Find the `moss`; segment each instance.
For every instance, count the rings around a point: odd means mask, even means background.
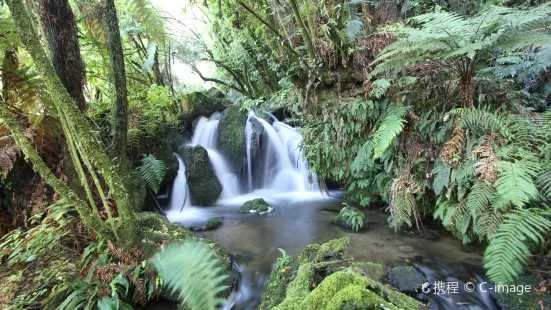
[[[418,301],[413,299],[408,296],[388,289],[382,284],[373,280],[364,277],[352,272],[341,271],[333,274],[324,279],[320,285],[308,295],[308,296],[302,303],[302,308],[307,309],[325,309],[330,304],[334,305],[339,301],[345,301],[348,303],[354,302],[350,297],[359,294],[357,289],[336,295],[341,291],[345,289],[349,286],[359,286],[363,288],[362,292],[369,291],[369,294],[362,294],[356,302],[361,303],[369,303],[376,302],[376,304],[383,303],[392,309],[416,309],[422,306]],[[336,301],[331,301],[336,297]]]
[[[231,102],[225,98],[224,94],[215,88],[212,88],[205,92],[194,92],[183,96],[181,102],[182,109],[184,112],[182,119],[187,121],[192,120],[198,116],[211,114],[215,112],[224,110]]]
[[[200,145],[194,146],[185,145],[179,148],[179,153],[182,157],[185,163],[188,182],[192,204],[202,206],[209,206],[215,203],[218,199],[222,191],[222,186],[214,172],[211,163],[209,159],[207,150]]]
[[[229,106],[223,113],[220,119],[219,130],[218,149],[223,153],[225,157],[231,164],[234,172],[239,172],[242,168],[245,161],[246,154],[245,128],[247,120],[247,116],[245,112],[240,111],[237,106]]]
[[[329,302],[325,309],[328,310],[355,309],[382,309],[383,307],[387,309],[400,309],[387,302],[382,298],[373,292],[360,285],[349,285],[335,294],[333,298]]]
[[[510,285],[509,287],[514,286],[518,290],[522,287],[530,286],[530,292],[526,291],[520,294],[511,290],[507,293],[506,288],[499,288],[499,293],[497,289],[490,290],[490,294],[500,309],[506,310],[525,309],[543,309],[542,304],[547,307],[551,304],[551,295],[548,291],[542,294],[538,294],[536,290],[540,289],[540,283],[544,278],[542,275],[530,274],[520,276],[515,280],[514,285]],[[542,305],[537,304],[541,301]]]
[[[209,219],[206,223],[202,224],[204,225],[189,227],[190,231],[203,231],[212,230],[217,228],[222,225],[223,217],[217,217]]]
[[[320,246],[320,247],[314,260],[315,264],[316,263],[322,262],[328,259],[335,260],[333,259],[338,259],[342,258],[345,250],[350,242],[350,237],[343,237],[343,238],[332,240]]]
[[[243,213],[255,213],[266,212],[270,211],[271,207],[263,198],[259,198],[247,202],[243,205],[240,208],[240,212]]]
[[[265,285],[262,295],[259,309],[271,309],[282,303],[286,296],[287,285],[290,283],[292,278],[297,274],[300,264],[296,256],[287,256],[285,260],[280,259],[276,268],[272,272],[268,280]]]
[[[384,275],[385,273],[383,269],[383,266],[379,264],[370,262],[354,262],[350,264],[350,266],[351,270],[356,273],[360,274],[360,275],[368,277],[372,279],[377,280],[381,279]]]
[[[289,285],[286,292],[286,296],[285,300],[274,309],[286,310],[289,309],[296,309],[300,302],[306,298],[310,292],[310,289],[314,280],[314,276],[315,276],[312,263],[306,263],[301,265],[295,278]]]

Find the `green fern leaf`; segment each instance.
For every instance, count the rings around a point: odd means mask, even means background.
[[[503,200],[509,202],[518,207],[521,208],[529,201],[536,198],[538,195],[538,190],[533,180],[538,174],[540,168],[526,161],[509,162],[505,161],[498,162],[498,167],[501,171],[499,178],[494,184],[497,194],[502,197]]]
[[[490,279],[500,283],[510,283],[521,271],[524,265],[532,255],[526,241],[530,240],[536,244],[541,244],[548,233],[551,229],[551,222],[545,217],[551,214],[542,212],[538,209],[529,209],[527,210],[515,210],[510,213],[505,215],[505,219],[503,223],[496,234],[492,236],[492,240],[486,249],[484,255],[484,266]]]
[[[375,147],[374,150],[374,159],[380,158],[383,154],[390,146],[394,140],[402,131],[406,122],[403,118],[409,109],[409,107],[405,107],[398,105],[391,105],[388,111],[386,116],[382,122],[380,126],[374,135],[373,142]]]
[[[159,160],[152,155],[143,156],[145,157],[141,161],[142,165],[137,168],[138,171],[147,184],[154,193],[158,192],[160,185],[165,175],[166,171],[166,166],[162,160]]]
[[[203,310],[214,310],[216,306],[224,303],[223,299],[217,298],[217,295],[227,287],[222,284],[227,277],[226,275],[221,275],[222,268],[220,266],[220,262],[215,258],[213,250],[205,244],[201,243],[188,242],[180,245],[171,245],[162,251],[153,259],[153,263],[158,271],[161,278],[165,281],[166,285],[173,293],[177,294],[180,300],[192,309]]]

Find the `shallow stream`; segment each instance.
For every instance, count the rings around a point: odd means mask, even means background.
[[[343,202],[338,192],[331,193],[331,197],[323,196],[317,192],[293,193],[278,193],[267,190],[258,190],[253,193],[219,201],[218,206],[209,208],[187,207],[181,212],[169,212],[168,216],[171,221],[178,221],[187,226],[199,225],[213,217],[224,216],[223,225],[216,230],[197,233],[199,236],[217,241],[227,248],[235,257],[235,269],[240,279],[238,287],[231,297],[232,309],[254,309],[259,303],[263,287],[277,258],[281,257],[280,248],[290,255],[299,254],[309,243],[322,243],[348,235],[352,239],[345,256],[356,261],[368,261],[382,264],[386,269],[405,264],[413,265],[425,275],[431,284],[436,281],[457,282],[459,287],[459,293],[442,295],[427,294],[436,309],[496,309],[488,294],[479,292],[477,287],[474,292],[467,292],[463,289],[464,283],[470,281],[476,283],[481,281],[480,276],[484,274],[481,264],[483,247],[470,245],[465,246],[441,229],[424,228],[424,234],[416,231],[396,233],[388,226],[387,219],[388,215],[378,210],[365,210],[369,225],[367,230],[357,233],[346,230],[332,223]],[[239,208],[244,202],[260,196],[274,207],[274,212],[262,215],[239,213]]]

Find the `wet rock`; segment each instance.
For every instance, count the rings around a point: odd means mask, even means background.
[[[222,114],[220,118],[218,144],[218,148],[231,165],[234,171],[235,172],[239,172],[243,166],[246,160],[246,152],[245,129],[247,120],[247,116],[245,112],[239,110],[238,106],[229,106]]]
[[[224,218],[222,217],[216,217],[210,219],[202,225],[189,227],[190,232],[191,231],[197,232],[204,231],[213,230],[221,226]]]
[[[399,266],[391,269],[388,273],[388,279],[391,285],[399,291],[406,294],[413,295],[417,293],[422,293],[421,288],[423,283],[427,282],[426,276],[424,276],[413,267],[409,266]]]
[[[263,198],[259,198],[246,202],[242,207],[241,205],[240,212],[243,213],[257,213],[262,214],[267,212],[271,212],[273,209]]]
[[[222,111],[232,103],[225,97],[224,94],[215,88],[212,88],[207,91],[201,92],[194,92],[183,96],[181,103],[182,109],[184,113],[182,120],[187,121],[191,121],[198,116],[209,115],[215,112]]]
[[[252,129],[251,136],[251,154],[256,154],[259,150],[260,148],[261,138],[264,132],[264,128],[263,126],[258,119],[253,118],[250,120]]]
[[[533,274],[529,274],[518,277],[513,283],[499,287],[495,287],[491,291],[489,288],[491,298],[495,301],[499,308],[503,310],[530,309],[548,309],[551,305],[551,294],[542,290],[539,294],[537,290],[541,289],[541,283],[545,287],[549,286],[548,281],[541,281],[545,277]]]
[[[183,159],[186,167],[186,171],[191,199],[192,205],[205,206],[209,206],[215,203],[219,198],[223,188],[214,171],[209,159],[207,150],[199,145],[196,146],[184,145],[177,150]]]
[[[166,172],[164,177],[160,185],[159,193],[165,193],[167,186],[172,184],[177,175],[179,167],[178,161],[171,148],[168,142],[164,141],[154,148],[153,152],[158,160],[162,160],[166,167]]]
[[[398,249],[400,252],[408,254],[409,253],[411,253],[415,251],[414,247],[406,245],[407,246],[399,246]]]
[[[367,229],[368,225],[367,218],[364,213],[357,209],[353,207],[347,207],[343,208],[335,218],[333,222],[334,223],[347,229],[355,231],[359,231]]]

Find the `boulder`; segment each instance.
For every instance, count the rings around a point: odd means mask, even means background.
[[[215,203],[219,198],[223,188],[220,182],[215,174],[206,149],[199,145],[196,146],[184,145],[178,149],[178,152],[183,159],[185,164],[189,190],[192,204],[200,206],[209,206]]]
[[[259,198],[246,202],[242,207],[241,205],[240,212],[243,213],[264,213],[272,211],[273,209],[263,198]]]
[[[190,232],[191,231],[198,232],[204,231],[213,230],[221,226],[222,225],[223,217],[216,217],[210,219],[202,225],[189,227]]]
[[[427,281],[426,277],[424,276],[412,266],[400,266],[391,269],[388,273],[388,279],[391,285],[399,291],[410,295],[414,295],[421,292],[422,285]]]
[[[198,116],[205,115],[209,115],[215,112],[223,110],[232,103],[224,96],[224,94],[215,88],[212,88],[207,91],[201,92],[194,92],[183,96],[181,103],[182,109],[184,113],[181,120],[190,121]]]
[[[219,129],[218,148],[231,165],[235,173],[239,172],[242,168],[246,159],[246,151],[245,128],[247,120],[247,116],[245,112],[240,111],[237,106],[229,106],[222,114],[220,118]]]
[[[551,304],[551,295],[546,291],[550,280],[543,280],[549,277],[545,274],[540,274],[530,273],[517,277],[514,282],[507,285],[503,285],[499,287],[494,287],[494,289],[488,289],[491,297],[496,303],[500,309],[506,310],[525,309],[547,309]]]

